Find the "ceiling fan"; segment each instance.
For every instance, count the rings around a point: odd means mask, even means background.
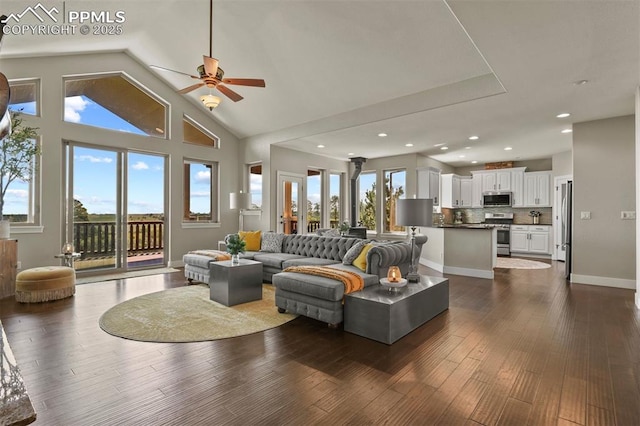
[[[204,86],[210,89],[216,89],[233,101],[237,102],[243,99],[241,95],[225,85],[234,85],[258,87],[265,87],[265,81],[261,79],[233,78],[224,78],[224,71],[219,66],[219,61],[212,56],[213,16],[213,0],[210,0],[210,11],[209,56],[203,55],[203,64],[197,67],[198,76],[178,71],[155,65],[150,65],[150,68],[182,74],[201,81],[197,83],[177,91],[179,94],[185,94]],[[210,110],[217,106],[217,103],[208,105],[205,100],[206,96],[200,97]]]

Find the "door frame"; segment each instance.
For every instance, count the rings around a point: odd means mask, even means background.
[[[297,173],[282,171],[277,171],[277,187],[275,229],[280,233],[284,232],[283,222],[281,220],[283,213],[283,185],[285,181],[297,182],[298,186],[298,212],[297,229],[300,234],[302,230],[306,230],[306,195],[305,176]]]
[[[563,230],[562,197],[561,186],[566,184],[574,179],[572,175],[563,175],[554,177],[554,192],[553,215],[554,242],[552,256],[553,260],[565,261],[566,252],[561,249],[563,234]]]

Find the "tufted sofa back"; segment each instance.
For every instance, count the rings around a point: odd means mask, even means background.
[[[299,234],[285,236],[282,248],[282,252],[292,254],[301,255],[307,257],[311,257],[341,261],[348,250],[355,244],[362,240],[355,238],[329,237],[307,234],[303,235]]]

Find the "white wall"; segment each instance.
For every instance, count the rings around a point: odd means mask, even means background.
[[[636,127],[635,136],[635,187],[636,203],[635,207],[636,215],[640,212],[640,86],[638,86],[636,90],[635,105],[635,123]],[[640,249],[639,245],[640,239],[640,225],[637,217],[636,221],[636,277],[640,277]],[[636,279],[636,291],[635,298],[636,306],[640,309],[640,280]]]
[[[635,182],[635,159],[633,154],[635,142],[635,119],[633,115],[573,124],[573,180],[574,199],[573,258],[572,281],[577,283],[592,284],[636,289],[636,247],[635,230],[636,224],[634,220],[620,220],[621,211],[634,211],[636,207]],[[580,220],[581,212],[590,212],[591,220]]]
[[[62,213],[64,181],[62,168],[63,152],[63,139],[111,147],[130,149],[168,155],[169,191],[169,210],[167,214],[167,228],[169,239],[167,250],[171,264],[180,265],[183,254],[190,250],[200,248],[216,248],[216,241],[237,227],[238,219],[237,213],[229,210],[228,193],[239,188],[237,169],[238,157],[238,140],[213,119],[214,114],[204,109],[195,101],[190,101],[160,80],[148,69],[124,53],[102,53],[96,54],[28,58],[2,59],[2,68],[8,79],[37,78],[41,80],[41,117],[24,117],[28,124],[39,128],[43,150],[41,166],[42,194],[41,198],[43,231],[35,233],[22,233],[18,231],[11,235],[19,241],[18,259],[22,264],[22,268],[58,264],[58,260],[52,257],[60,252],[63,241],[63,217]],[[63,76],[91,73],[118,72],[123,71],[169,103],[171,112],[167,140],[89,127],[63,121],[64,90]],[[220,174],[226,178],[220,180],[220,194],[221,224],[218,228],[182,229],[182,201],[183,157],[217,161],[220,163]],[[221,149],[216,149],[182,143],[182,120],[184,112],[221,138]]]
[[[573,171],[573,160],[572,151],[569,151],[561,153],[555,154],[552,157],[552,172],[553,176],[567,176],[572,175]]]

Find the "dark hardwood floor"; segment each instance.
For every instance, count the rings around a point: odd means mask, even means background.
[[[404,424],[480,425],[640,425],[640,315],[634,305],[634,291],[582,285],[567,285],[562,275],[564,265],[555,263],[547,270],[497,270],[494,281],[450,276],[450,309],[389,347],[303,317],[275,329],[243,337],[203,343],[163,344],[129,341],[108,335],[99,328],[98,319],[110,306],[141,294],[184,285],[182,273],[80,285],[74,298],[41,304],[21,305],[12,298],[0,299],[0,317],[38,416],[36,425],[211,425]],[[421,272],[440,275],[424,268]]]

